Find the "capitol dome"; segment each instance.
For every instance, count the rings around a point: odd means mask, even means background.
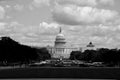
[[[60,31],[58,35],[56,37],[56,41],[54,42],[67,42],[65,41],[65,37],[61,32],[61,28]]]
[[[56,37],[56,40],[65,40],[65,38],[63,34],[59,33]]]

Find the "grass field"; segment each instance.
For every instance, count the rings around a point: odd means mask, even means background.
[[[55,67],[49,68],[45,67],[47,68],[37,67],[39,68],[16,68],[0,69],[0,78],[76,78],[76,79],[78,78],[85,79],[83,78],[88,79],[119,79],[120,77],[119,78],[120,74],[120,68],[83,68],[85,67],[81,68],[69,68]]]

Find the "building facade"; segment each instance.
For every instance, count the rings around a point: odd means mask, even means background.
[[[58,34],[59,35],[57,35],[55,40],[54,45],[53,47],[48,46],[47,48],[48,48],[50,55],[51,53],[52,58],[69,58],[70,57],[70,53],[73,51],[75,51],[80,50],[78,48],[74,48],[66,45],[67,42],[64,35],[63,36],[61,26]]]
[[[47,46],[47,48],[49,52],[50,53],[52,58],[69,58],[70,57],[70,53],[73,51],[79,51],[84,52],[86,50],[95,50],[96,49],[94,45],[93,45],[91,41],[86,47],[75,47],[66,45],[67,42],[65,37],[62,33],[62,31],[61,26],[59,32],[57,35],[54,42],[54,46],[53,47],[49,46]]]

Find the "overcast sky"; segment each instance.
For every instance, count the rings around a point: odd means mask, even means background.
[[[63,31],[62,32],[65,36],[67,41],[75,45],[84,46],[88,44],[91,40],[97,47],[119,48],[120,48],[120,4],[119,6],[120,0],[0,0],[0,36],[9,36],[19,42],[23,44],[33,45],[42,46],[49,45],[53,45],[55,38],[59,31],[59,26],[62,26]]]

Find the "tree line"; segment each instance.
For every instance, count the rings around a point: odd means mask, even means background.
[[[9,63],[13,63],[17,62],[24,63],[30,63],[32,61],[43,60],[51,58],[50,54],[49,53],[46,48],[41,48],[39,49],[37,48],[24,45],[21,44],[14,40],[9,37],[1,37],[0,44],[0,62]]]
[[[93,50],[85,50],[84,52],[78,51],[72,51],[70,55],[70,59],[73,60],[81,60],[89,62],[102,62],[107,63],[113,65],[119,65],[120,67],[120,49],[113,49],[103,48],[99,48],[101,49]]]

